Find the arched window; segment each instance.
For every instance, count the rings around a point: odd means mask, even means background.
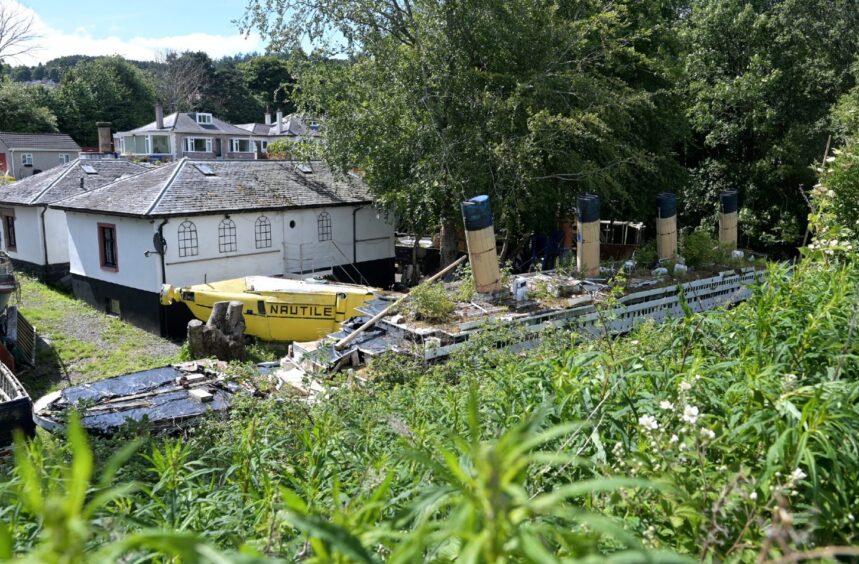
[[[221,221],[218,228],[219,252],[223,253],[228,252],[233,252],[237,250],[236,226],[232,220],[227,218]]]
[[[271,247],[272,243],[271,238],[271,224],[269,219],[265,216],[259,216],[255,223],[255,238],[256,248],[266,248]]]
[[[178,248],[180,257],[194,256],[198,255],[198,240],[196,227],[194,223],[189,221],[185,221],[180,224],[178,231]]]
[[[332,239],[331,218],[329,212],[321,212],[318,217],[318,241],[327,241]]]

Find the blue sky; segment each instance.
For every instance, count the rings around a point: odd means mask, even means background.
[[[215,58],[226,55],[264,50],[264,44],[256,34],[246,39],[232,21],[242,17],[246,4],[244,0],[153,0],[115,1],[61,0],[6,0],[32,16],[40,37],[35,41],[39,48],[16,62],[28,64],[45,61],[58,56],[74,54],[104,55],[117,54],[136,59],[152,59],[165,50],[203,50]]]

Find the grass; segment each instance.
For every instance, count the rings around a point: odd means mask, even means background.
[[[34,398],[69,384],[97,380],[135,371],[161,366],[179,360],[179,348],[171,342],[96,310],[85,303],[29,277],[21,276],[21,311],[36,328],[42,341],[37,352],[37,368],[21,374],[20,380]]]

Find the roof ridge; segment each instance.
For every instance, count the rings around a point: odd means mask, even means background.
[[[165,183],[163,188],[159,192],[151,206],[144,212],[143,216],[149,215],[161,201],[167,190],[172,184],[179,172],[185,165],[188,161],[188,157],[182,157],[177,163],[176,168],[171,176]]]
[[[29,204],[35,204],[39,198],[40,198],[51,188],[58,182],[71,172],[72,169],[79,165],[81,158],[76,158],[74,161],[70,162],[66,170],[46,186],[43,190],[38,193],[32,198],[30,199]]]

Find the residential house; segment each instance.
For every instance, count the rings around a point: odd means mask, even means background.
[[[139,165],[123,160],[112,159],[96,160],[82,160],[77,158],[71,162],[55,166],[38,175],[28,177],[0,188],[0,244],[12,259],[16,267],[53,282],[69,273],[68,237],[65,213],[47,206],[51,203],[101,187],[122,177],[137,174],[147,169]]]
[[[68,134],[37,133],[20,133],[0,132],[0,172],[20,180],[61,164],[67,163],[76,158],[80,147]]]
[[[184,303],[161,307],[158,297],[163,283],[181,286],[252,275],[330,275],[341,281],[390,286],[394,276],[394,226],[376,209],[363,181],[355,176],[337,176],[321,162],[302,163],[268,160],[246,161],[212,161],[183,159],[54,204],[67,215],[70,264],[74,294],[96,307],[115,314],[139,326],[172,337],[184,337],[189,313]]]
[[[293,114],[283,116],[282,112],[278,111],[276,121],[272,122],[270,113],[266,113],[264,123],[257,122],[237,125],[238,127],[247,131],[252,135],[251,139],[256,143],[258,150],[262,153],[267,153],[268,143],[276,140],[283,139],[293,142],[305,141],[318,142],[321,137],[321,127],[317,120]]]
[[[164,116],[160,106],[156,106],[156,120],[148,124],[130,131],[116,133],[113,138],[116,149],[122,156],[147,158],[151,161],[171,161],[184,157],[196,159],[213,159],[252,160],[256,158],[256,150],[249,132],[214,117],[211,113],[195,112],[179,112]]]

